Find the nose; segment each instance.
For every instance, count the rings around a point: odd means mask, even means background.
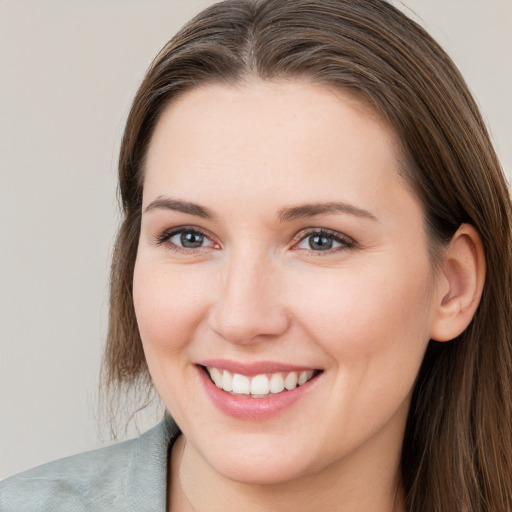
[[[290,317],[282,303],[283,281],[278,270],[267,258],[244,254],[240,254],[230,258],[220,279],[220,285],[215,295],[216,299],[209,316],[209,327],[228,342],[239,344],[248,344],[275,338],[285,333],[290,326]]]

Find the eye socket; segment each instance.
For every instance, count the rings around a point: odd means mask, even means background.
[[[298,243],[293,247],[297,249],[318,252],[334,252],[352,247],[356,244],[351,239],[339,233],[329,230],[321,229],[319,230],[310,231],[302,235]]]
[[[193,249],[201,247],[205,245],[205,242],[209,240],[205,235],[196,231],[189,230],[187,231],[182,231],[175,234],[169,238],[169,241],[175,245],[185,248]]]
[[[217,248],[217,244],[210,239],[206,234],[196,229],[183,227],[181,228],[166,231],[156,238],[157,245],[161,245],[166,244],[169,249],[181,252],[188,252],[203,248]]]

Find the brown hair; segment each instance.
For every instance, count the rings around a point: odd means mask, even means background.
[[[144,390],[151,386],[135,317],[132,296],[132,281],[140,227],[144,161],[155,125],[166,106],[178,94],[209,82],[236,84],[253,75],[263,79],[300,78],[350,91],[364,98],[389,122],[403,143],[403,175],[423,206],[433,262],[442,244],[447,243],[461,223],[471,223],[481,235],[487,262],[487,274],[482,299],[472,323],[457,339],[445,344],[430,342],[414,390],[403,447],[401,468],[409,511],[507,512],[512,510],[512,354],[510,317],[512,308],[511,209],[507,186],[478,108],[458,70],[448,56],[422,28],[384,0],[228,0],[209,7],[187,24],[162,50],[151,65],[134,100],[124,133],[119,162],[119,181],[124,216],[116,242],[112,266],[110,323],[104,362],[104,377],[108,389],[120,391],[138,386]]]

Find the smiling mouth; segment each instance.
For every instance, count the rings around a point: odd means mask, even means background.
[[[217,387],[234,396],[243,396],[253,398],[266,398],[285,393],[305,384],[321,373],[323,371],[312,369],[308,370],[284,372],[279,372],[255,375],[250,377],[245,375],[231,372],[227,370],[213,367],[200,365],[210,379]]]

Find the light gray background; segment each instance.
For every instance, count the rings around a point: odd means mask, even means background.
[[[203,0],[0,0],[0,379],[0,479],[23,469],[104,443],[107,436],[100,436],[96,414],[98,371],[106,328],[109,259],[118,218],[116,198],[116,163],[120,137],[132,96],[153,56],[185,21],[212,1]],[[506,172],[511,176],[512,86],[512,0],[404,0],[402,8],[423,25],[444,46],[461,69],[480,104],[492,132]],[[142,419],[142,429],[155,422],[154,413]]]

